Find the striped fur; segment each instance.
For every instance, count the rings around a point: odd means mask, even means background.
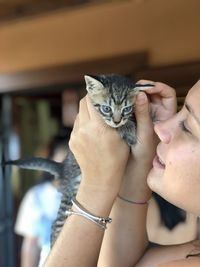
[[[87,86],[86,88],[94,106],[98,111],[101,115],[106,123],[110,126],[116,128],[122,138],[130,145],[135,144],[137,140],[136,135],[136,123],[133,115],[135,98],[138,92],[138,87],[134,86],[136,85],[123,76],[112,74],[111,75],[85,76]],[[106,113],[106,108],[108,110]]]

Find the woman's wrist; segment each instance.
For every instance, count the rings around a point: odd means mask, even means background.
[[[137,186],[133,185],[131,185],[127,183],[128,184],[123,184],[120,190],[119,194],[120,196],[129,200],[133,202],[143,203],[148,202],[151,197],[152,192],[146,184],[142,185],[141,184]]]
[[[104,217],[109,216],[111,210],[117,194],[117,192],[115,193],[108,188],[99,188],[95,186],[90,185],[86,185],[82,183],[80,186],[76,196],[76,198],[82,206],[88,210],[92,213],[98,216],[102,216]]]
[[[133,201],[136,201],[145,202],[149,200],[151,196],[151,191],[147,184],[147,178],[149,171],[152,168],[148,165],[145,169],[143,165],[141,166],[137,165],[137,168],[134,168],[134,163],[131,167],[131,163],[127,169],[119,191],[120,196],[124,197]]]

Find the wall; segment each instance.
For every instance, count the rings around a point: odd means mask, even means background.
[[[200,8],[200,0],[194,0],[187,1],[179,0],[168,1],[164,0],[137,0],[133,1],[123,1],[116,3],[104,4],[69,10],[64,10],[43,16],[30,18],[25,20],[0,25],[0,73],[8,73],[18,71],[29,70],[64,64],[87,61],[96,58],[100,58],[114,55],[140,51],[149,51],[151,65],[162,65],[192,61],[196,61],[200,59],[200,36],[199,32],[200,20],[199,12]]]

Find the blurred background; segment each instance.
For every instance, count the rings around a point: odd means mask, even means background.
[[[83,74],[116,73],[125,75],[136,81],[143,78],[152,80],[165,82],[176,88],[180,107],[188,90],[200,77],[200,0],[185,1],[179,0],[168,1],[164,0],[42,0],[0,0],[0,136],[0,161],[33,155],[47,157],[49,144],[55,136],[67,136],[73,126],[74,119],[77,113],[79,99],[86,94]],[[20,260],[21,238],[15,234],[13,230],[19,205],[24,195],[28,189],[40,180],[40,175],[36,172],[18,170],[5,167],[1,164],[0,173],[0,267],[20,267]]]

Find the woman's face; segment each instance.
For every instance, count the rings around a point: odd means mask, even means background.
[[[161,142],[159,144],[157,148],[157,154],[153,162],[153,167],[148,176],[148,184],[151,189],[173,204],[188,211],[200,214],[200,79],[189,92],[186,98],[184,106],[180,112],[170,119],[165,122],[162,122],[155,125],[155,130]]]

